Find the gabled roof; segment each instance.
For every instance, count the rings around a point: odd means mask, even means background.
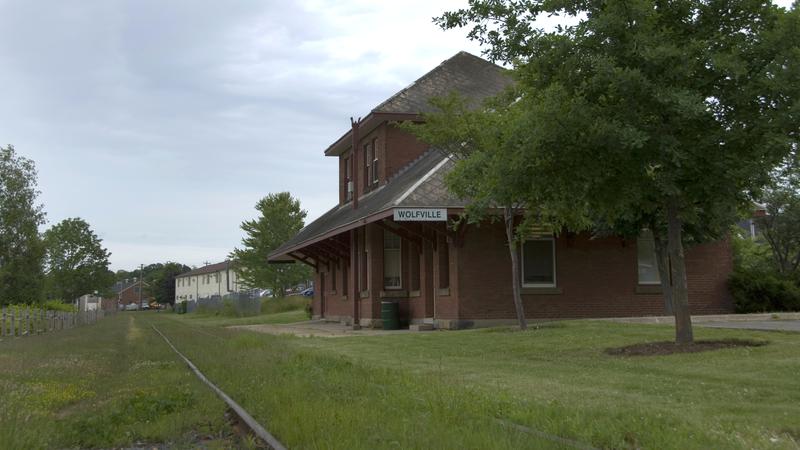
[[[111,288],[114,293],[118,294],[132,287],[141,283],[141,280],[134,281],[132,280],[130,281],[117,281]],[[146,281],[143,285],[149,285]]]
[[[488,98],[498,95],[513,82],[506,69],[462,50],[374,108],[361,122],[362,133],[366,133],[385,120],[413,119],[421,114],[435,111],[434,107],[429,103],[431,99],[457,93],[476,106]],[[337,155],[349,148],[351,129],[350,129],[324,152],[328,156]]]
[[[389,113],[411,113],[415,114],[435,111],[429,103],[431,99],[456,93],[472,101],[475,106],[487,98],[498,95],[512,82],[507,70],[481,58],[464,51],[460,51],[420,78],[373,109],[372,112]]]
[[[298,251],[307,245],[348,230],[393,215],[393,208],[427,207],[434,208],[450,208],[461,209],[467,203],[453,196],[445,186],[444,175],[453,168],[453,161],[438,150],[429,150],[400,171],[383,186],[359,198],[359,209],[353,209],[352,203],[336,206],[300,230],[295,236],[269,255],[269,261],[286,261],[291,260],[287,253]]]
[[[223,261],[223,262],[207,265],[176,276],[176,278],[206,274],[213,273],[230,268],[230,261]]]

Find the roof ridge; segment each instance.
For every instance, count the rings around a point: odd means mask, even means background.
[[[371,112],[380,112],[381,108],[407,92],[413,87],[419,83],[432,76],[450,62],[456,58],[465,55],[478,60],[484,63],[488,63],[496,66],[502,68],[502,66],[498,66],[492,62],[479,57],[463,50],[461,50],[452,56],[444,60],[438,65],[421,76],[399,91],[389,97],[371,110]]]

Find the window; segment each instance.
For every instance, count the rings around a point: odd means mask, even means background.
[[[328,266],[330,274],[331,282],[331,291],[335,292],[336,290],[337,285],[336,274],[336,267],[334,262],[330,262]]]
[[[556,287],[555,266],[555,241],[553,237],[548,238],[543,238],[527,240],[522,244],[522,284],[526,287]]]
[[[345,262],[342,266],[342,294],[346,296],[349,294],[349,276],[348,265],[345,260]]]
[[[409,268],[410,276],[409,289],[413,291],[420,291],[420,259],[421,255],[420,248],[415,244],[411,243],[409,246]]]
[[[353,192],[351,168],[351,161],[349,157],[344,159],[344,163],[345,167],[344,169],[345,175],[344,179],[345,201],[350,201],[353,197]]]
[[[384,289],[401,289],[401,272],[402,268],[401,255],[401,238],[397,235],[387,230],[384,230],[384,250],[383,254],[384,262]]]
[[[638,284],[651,285],[660,284],[660,278],[658,265],[658,261],[655,250],[654,239],[651,230],[643,230],[637,240]]]
[[[377,142],[377,138],[372,139],[372,155],[373,159],[371,167],[371,171],[372,175],[371,176],[373,184],[377,184],[379,175],[378,172],[378,163]]]
[[[364,185],[365,191],[371,186],[372,178],[372,173],[371,171],[374,151],[374,147],[369,143],[364,145]]]
[[[437,234],[438,275],[439,281],[439,288],[444,289],[449,288],[449,244],[446,237]]]

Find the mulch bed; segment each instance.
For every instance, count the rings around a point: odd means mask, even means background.
[[[763,341],[736,339],[722,339],[720,340],[698,340],[689,344],[677,344],[672,341],[664,341],[635,344],[623,347],[613,348],[609,348],[605,350],[606,354],[617,356],[650,356],[667,355],[679,353],[692,353],[739,347],[757,347],[766,345],[769,341]]]

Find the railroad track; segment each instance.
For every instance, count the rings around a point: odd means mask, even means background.
[[[257,437],[263,441],[266,445],[275,450],[286,450],[286,447],[271,434],[259,423],[242,407],[211,381],[184,355],[175,347],[172,343],[155,325],[151,324],[152,329],[161,336],[169,346],[188,366],[193,371],[195,375],[217,394],[228,406],[234,415]]]

